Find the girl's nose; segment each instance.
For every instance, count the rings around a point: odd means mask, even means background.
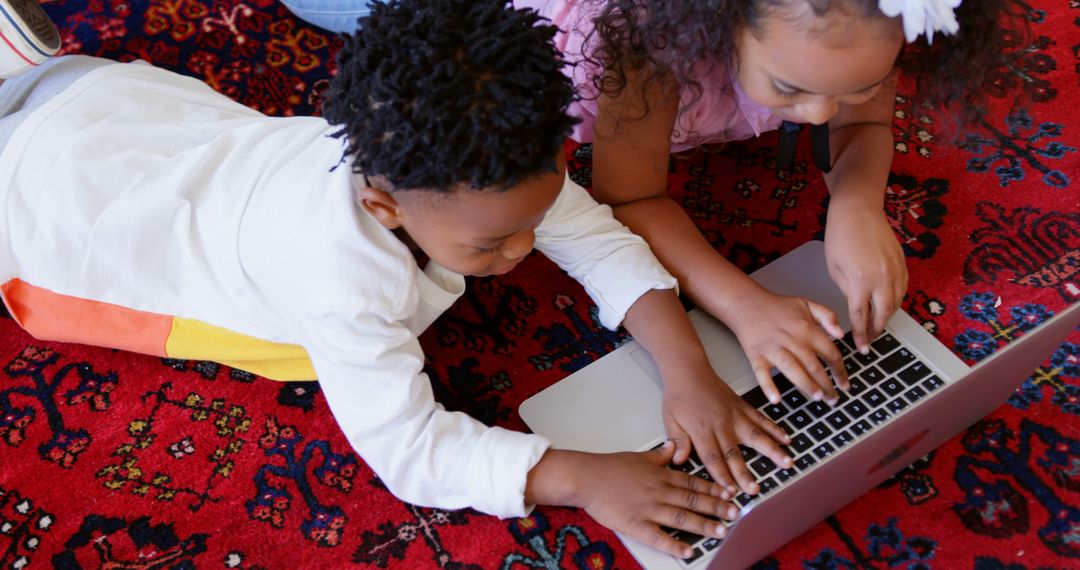
[[[828,96],[816,96],[799,104],[798,110],[801,119],[806,122],[813,124],[823,124],[833,118],[837,113],[839,109],[839,103],[835,98]]]

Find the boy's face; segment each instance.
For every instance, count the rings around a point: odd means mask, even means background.
[[[504,274],[514,268],[532,249],[535,238],[534,231],[555,201],[563,187],[565,174],[565,158],[560,151],[557,161],[557,172],[546,172],[532,177],[505,191],[494,191],[462,189],[446,193],[422,190],[392,191],[386,181],[375,177],[368,179],[370,186],[359,190],[360,205],[389,229],[402,229],[428,257],[451,271],[465,275],[483,276]]]

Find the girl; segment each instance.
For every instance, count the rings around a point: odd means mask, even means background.
[[[912,78],[923,101],[950,109],[961,123],[979,114],[978,90],[989,71],[1002,63],[1010,30],[1004,18],[1020,19],[1010,0],[770,0],[520,0],[516,4],[537,7],[563,30],[558,40],[581,98],[571,111],[583,119],[574,133],[575,140],[593,143],[593,194],[613,207],[618,219],[645,238],[691,299],[730,327],[737,335],[767,395],[779,399],[769,373],[774,366],[815,399],[838,398],[822,363],[826,362],[841,388],[847,385],[840,354],[829,338],[842,335],[835,314],[808,299],[781,296],[763,289],[716,251],[704,238],[681,207],[666,195],[669,154],[705,143],[744,139],[781,126],[782,122],[828,125],[827,141],[832,153],[822,161],[830,197],[825,237],[829,272],[846,296],[856,345],[864,352],[900,304],[908,284],[904,255],[884,215],[883,201],[893,150],[891,127],[897,70]]]

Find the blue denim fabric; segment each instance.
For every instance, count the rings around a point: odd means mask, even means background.
[[[282,0],[282,4],[291,11],[299,18],[313,25],[333,32],[348,33],[356,32],[357,26],[356,19],[369,13],[369,2],[365,0]]]

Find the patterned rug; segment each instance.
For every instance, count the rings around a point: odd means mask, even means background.
[[[338,432],[316,383],[280,384],[208,362],[165,360],[76,345],[38,342],[4,316],[0,321],[0,559],[3,568],[45,567],[80,568],[631,568],[637,565],[613,535],[573,508],[540,508],[524,519],[502,520],[467,510],[451,512],[409,506],[391,496]],[[1003,70],[992,91],[996,111],[953,146],[942,141],[944,128],[932,114],[899,96],[895,126],[897,153],[886,205],[907,256],[912,280],[905,308],[967,362],[979,361],[1080,296],[1080,1],[1029,0],[1034,39],[1017,69]],[[1013,570],[1080,567],[1080,336],[1075,335],[994,413],[759,563],[760,568],[968,568]],[[271,115],[316,114],[339,41],[299,22],[272,0],[171,0],[135,1],[69,0],[45,5],[62,31],[66,51],[130,60],[138,58],[203,79],[221,92]],[[506,277],[471,280],[469,293],[422,338],[437,398],[449,408],[465,411],[490,424],[525,429],[515,410],[522,400],[616,347],[626,336],[602,330],[582,288],[536,255]],[[771,170],[775,136],[679,156],[671,164],[671,189],[716,247],[748,271],[821,234],[827,195],[819,174],[802,161],[783,177]],[[590,147],[568,146],[574,177],[589,182]],[[1015,110],[1007,103],[1021,89],[1030,97],[1027,109]]]

